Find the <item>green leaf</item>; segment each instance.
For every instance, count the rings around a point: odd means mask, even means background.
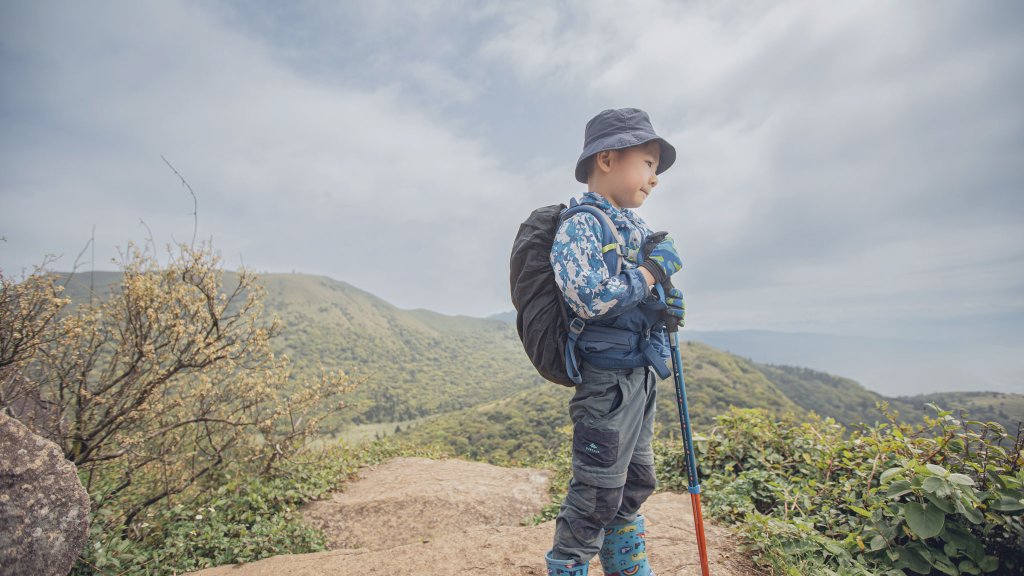
[[[955,504],[958,512],[965,517],[972,523],[977,525],[982,523],[984,519],[984,515],[981,511],[974,507],[974,504],[964,497],[959,500],[955,500]]]
[[[949,476],[949,481],[956,484],[971,486],[976,485],[973,479],[965,475],[956,473]]]
[[[955,506],[950,499],[934,494],[926,493],[925,496],[931,504],[933,504],[947,514],[953,514],[956,510]]]
[[[934,551],[933,549],[933,557],[931,562],[934,567],[942,572],[951,576],[960,576],[960,573],[956,566],[942,552]]]
[[[998,568],[998,558],[994,556],[986,556],[979,564],[980,569],[986,573],[991,572],[995,572]]]
[[[892,476],[899,473],[905,469],[902,467],[894,467],[889,469],[888,469],[881,474],[879,478],[880,483],[883,484],[887,482]]]
[[[975,562],[979,563],[985,558],[985,551],[984,547],[975,535],[966,528],[958,523],[951,522],[947,523],[940,537],[948,543],[955,544],[958,549],[963,550],[965,554]]]
[[[934,464],[926,464],[925,467],[931,472],[936,475],[940,476],[945,477],[949,475],[948,471],[942,467]]]
[[[950,485],[946,479],[934,476],[932,476],[924,479],[921,486],[924,491],[939,495],[940,496],[949,496],[951,492]]]
[[[887,497],[891,499],[895,499],[912,491],[910,482],[903,480],[892,482],[887,492]]]
[[[887,543],[886,539],[881,535],[877,535],[869,542],[869,547],[871,551],[877,551],[886,548]]]
[[[863,508],[856,506],[852,505],[848,505],[848,508],[860,515],[867,518],[871,518],[871,513],[867,510]]]
[[[974,562],[968,559],[964,559],[959,565],[959,569],[961,573],[968,574],[977,575],[982,573],[980,567]]]
[[[989,501],[988,506],[993,510],[1003,512],[1013,512],[1021,510],[1024,510],[1024,499],[1015,498],[1002,494],[998,500]]]
[[[849,558],[849,553],[841,546],[830,540],[825,540],[822,545],[830,552],[834,555],[841,558]]]
[[[937,536],[942,530],[945,518],[945,513],[937,507],[932,505],[924,505],[917,503],[907,503],[901,506],[909,528],[914,534],[923,539],[931,538]]]
[[[919,541],[907,543],[907,548],[912,549],[930,564],[933,557],[931,549],[925,544]]]
[[[1019,489],[1024,487],[1024,483],[1013,476],[1001,474],[997,476],[999,483],[1002,487],[1007,488],[1015,487]]]
[[[928,550],[922,546],[915,546],[912,544],[903,548],[900,552],[900,560],[902,565],[919,574],[929,574],[932,569],[930,562],[924,557],[922,553]]]

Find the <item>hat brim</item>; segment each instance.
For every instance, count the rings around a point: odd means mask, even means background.
[[[600,152],[611,150],[618,150],[645,144],[652,141],[658,141],[660,146],[659,164],[655,174],[661,174],[674,164],[676,157],[676,149],[665,139],[648,132],[632,132],[612,135],[594,142],[585,148],[578,161],[575,170],[575,177],[578,182],[586,184],[588,176],[588,168],[587,161],[593,156]]]

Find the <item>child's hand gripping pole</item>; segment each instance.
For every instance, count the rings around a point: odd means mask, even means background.
[[[709,565],[700,500],[700,488],[685,391],[682,360],[678,339],[679,326],[682,316],[668,313],[665,318],[670,344],[680,425],[685,447],[687,460],[688,491],[690,492],[702,575],[709,576]],[[666,295],[679,293],[679,309],[683,309],[681,293],[674,288],[669,277],[661,285]]]

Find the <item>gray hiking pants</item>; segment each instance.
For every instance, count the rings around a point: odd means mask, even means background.
[[[574,423],[572,461],[573,477],[557,518],[551,556],[556,559],[587,562],[601,549],[605,526],[633,522],[641,505],[655,489],[656,483],[652,445],[656,392],[656,375],[648,368],[614,370],[598,369],[584,362],[582,368],[582,381],[569,405],[570,416]]]

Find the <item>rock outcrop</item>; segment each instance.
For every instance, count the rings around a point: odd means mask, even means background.
[[[64,458],[57,445],[36,435],[18,421],[0,411],[0,573],[7,575],[67,575],[87,541],[89,522],[90,500],[77,475],[77,468]]]

